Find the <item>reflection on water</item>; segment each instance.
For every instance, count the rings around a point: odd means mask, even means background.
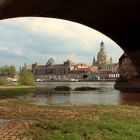
[[[105,89],[105,88],[110,90],[111,89],[115,89],[113,88],[114,82],[41,82],[37,83],[38,88],[39,87],[42,87],[51,88],[49,89],[54,88],[57,86],[67,86],[73,88],[71,89],[75,89],[77,87],[88,87],[86,86],[91,87],[99,87]]]
[[[120,98],[119,98],[118,94],[113,94],[100,92],[100,93],[96,91],[79,91],[77,92],[73,91],[71,92],[48,92],[43,94],[37,93],[35,97],[36,103],[39,105],[70,105],[78,105],[95,104],[118,104],[120,102]]]
[[[79,105],[98,104],[109,104],[114,105],[123,104],[127,104],[136,105],[134,104],[140,105],[140,93],[128,93],[120,92],[119,90],[115,90],[114,87],[114,82],[41,82],[37,83],[38,88],[39,87],[43,87],[36,90],[19,90],[17,91],[9,90],[5,92],[4,91],[0,91],[0,99],[5,98],[32,98],[35,102],[35,104],[40,105]],[[100,89],[101,90],[87,91],[60,91],[48,90],[49,89],[55,88],[57,86],[68,86],[74,89],[77,87],[95,87]],[[42,88],[45,87],[44,89]]]
[[[140,105],[140,93],[120,93],[119,96],[120,100],[120,104],[124,104],[135,105]]]
[[[113,105],[122,104],[140,104],[140,93],[123,93],[113,88],[114,84],[114,82],[64,82],[44,82],[42,83],[38,83],[38,86],[41,87],[54,88],[57,86],[68,86],[72,88],[73,89],[77,87],[89,86],[90,87],[99,87],[100,89],[101,90],[89,91],[67,91],[63,92],[53,91],[42,91],[35,94],[34,98],[37,105],[78,105],[97,104],[109,104]]]

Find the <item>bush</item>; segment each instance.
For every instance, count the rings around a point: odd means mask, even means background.
[[[72,89],[70,87],[66,86],[59,86],[55,87],[55,90],[58,91],[70,91]]]
[[[32,73],[31,72],[31,71],[24,69],[20,72],[20,76],[19,81],[21,85],[35,86],[33,85],[35,85],[35,81]]]
[[[76,90],[74,91],[87,91],[98,90],[100,88],[92,87],[78,87],[74,89]]]
[[[16,70],[15,66],[2,66],[4,67],[0,67],[0,76],[14,76],[16,74]]]
[[[0,79],[0,86],[5,86],[9,84],[7,80],[5,79]]]

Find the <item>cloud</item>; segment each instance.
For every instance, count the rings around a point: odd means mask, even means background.
[[[0,46],[0,51],[2,51],[6,52],[8,49],[8,47],[4,46]]]
[[[10,48],[6,46],[0,46],[0,51],[1,53],[5,53],[17,56],[21,56],[22,54],[22,52],[20,48]]]
[[[108,52],[112,55],[114,62],[117,62],[119,58],[123,52],[118,45],[107,37],[100,33],[90,28],[83,25],[68,21],[48,18],[16,18],[12,19],[4,20],[0,21],[0,34],[1,32],[0,41],[0,53],[2,53],[5,55],[0,56],[0,62],[7,63],[2,57],[10,55],[8,56],[9,61],[13,62],[17,65],[22,65],[20,64],[24,62],[31,63],[38,61],[41,63],[46,63],[49,57],[54,57],[57,63],[63,63],[66,59],[70,58],[78,63],[83,62],[90,65],[92,60],[93,56],[96,56],[100,46],[100,42],[103,40],[106,46]]]
[[[13,51],[17,56],[21,56],[22,54],[22,52],[20,48],[16,48],[18,49],[13,49]]]

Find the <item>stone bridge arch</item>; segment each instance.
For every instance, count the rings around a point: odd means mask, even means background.
[[[140,22],[139,18],[140,10],[140,1],[138,0],[83,0],[1,0],[0,3],[0,19],[4,19],[18,17],[26,17],[30,16],[39,17],[48,17],[55,18],[64,19],[72,21],[83,24],[97,30],[106,35],[116,42],[126,53],[129,56],[136,68],[138,73],[140,74],[140,51],[139,44],[140,46],[139,36],[140,26],[139,28]]]

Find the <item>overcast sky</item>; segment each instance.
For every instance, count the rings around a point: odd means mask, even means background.
[[[113,59],[113,62],[118,62],[119,57],[121,56],[123,52],[119,46],[114,42],[107,37],[100,33],[86,26],[76,23],[68,21],[48,18],[17,18],[15,19],[1,20],[0,23],[0,66],[7,65],[14,65],[18,67],[26,62],[27,64],[31,64],[35,62],[39,62],[41,64],[45,64],[50,57],[54,58],[55,63],[62,63],[68,59],[75,61],[75,63],[85,63],[90,66],[92,63],[93,56],[97,56],[97,54],[100,48],[100,44],[103,39],[106,49]]]

